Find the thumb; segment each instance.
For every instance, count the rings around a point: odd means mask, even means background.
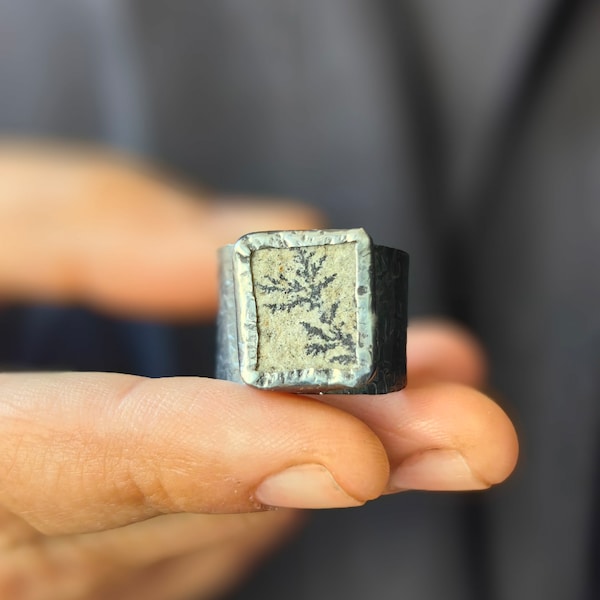
[[[123,374],[5,374],[0,376],[0,504],[45,533],[59,534],[107,529],[170,512],[223,513],[258,511],[267,505],[306,508],[356,506],[381,494],[387,484],[389,467],[385,451],[376,435],[355,417],[305,397],[260,391],[226,382],[195,378],[144,379]]]

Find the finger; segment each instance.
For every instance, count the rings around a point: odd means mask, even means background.
[[[78,237],[73,247],[65,250],[63,260],[71,265],[66,291],[76,300],[118,313],[139,316],[212,318],[216,313],[218,304],[218,272],[217,249],[231,243],[249,231],[287,229],[311,229],[319,224],[316,213],[298,204],[269,202],[249,199],[243,203],[225,205],[215,196],[202,205],[190,199],[185,199],[186,209],[170,221],[164,220],[154,228],[134,222],[123,222],[119,228],[102,228],[95,226],[85,240]]]
[[[280,510],[264,513],[225,515],[165,515],[143,522],[112,530],[75,536],[59,536],[48,538],[39,535],[35,542],[4,550],[0,564],[0,597],[5,598],[75,599],[90,598],[91,593],[131,578],[132,573],[145,574],[157,565],[168,563],[173,564],[190,555],[204,555],[209,562],[213,552],[226,556],[238,547],[247,547],[249,539],[257,546],[285,536],[293,529],[297,520],[295,511]],[[147,598],[131,593],[130,598]]]
[[[388,454],[391,467],[389,490],[415,489],[449,491],[487,488],[504,480],[514,469],[518,453],[518,443],[514,427],[502,409],[484,394],[462,385],[437,383],[380,396],[322,396],[323,401],[349,412],[365,422],[380,438]]]
[[[485,384],[487,369],[484,351],[473,335],[464,328],[450,321],[439,319],[424,319],[412,322],[408,328],[407,349],[408,385],[415,387],[436,381],[460,383],[480,388]]]
[[[168,512],[224,513],[256,511],[267,505],[309,508],[359,505],[379,495],[387,483],[389,465],[379,439],[364,423],[346,413],[304,397],[278,393],[266,393],[236,384],[197,378],[146,379],[118,374],[0,374],[0,503],[47,534],[106,529]]]
[[[267,514],[257,515],[263,521],[262,526],[235,540],[209,549],[193,551],[187,554],[170,558],[138,571],[134,575],[129,574],[115,584],[108,586],[89,600],[130,600],[134,598],[144,598],[144,600],[176,600],[190,598],[214,598],[236,586],[245,575],[263,558],[265,554],[289,536],[292,530],[289,511],[273,511]]]
[[[0,238],[3,244],[0,259],[0,297],[55,301],[84,302],[100,308],[140,316],[213,316],[217,302],[217,275],[216,248],[233,242],[247,231],[278,229],[308,229],[319,226],[321,219],[313,209],[288,202],[270,203],[262,199],[245,199],[222,204],[222,199],[175,186],[170,180],[128,159],[78,147],[19,145],[0,146]]]
[[[246,537],[263,537],[271,535],[271,530],[275,529],[285,531],[289,530],[298,519],[296,511],[281,509],[281,510],[256,513],[228,514],[169,514],[115,529],[61,538],[71,545],[75,556],[84,556],[85,560],[93,565],[102,565],[128,572],[132,569],[140,569],[165,560],[187,554],[228,544],[237,544]]]
[[[14,548],[30,542],[40,537],[40,533],[22,519],[17,517],[12,513],[0,507],[0,553],[6,552]]]

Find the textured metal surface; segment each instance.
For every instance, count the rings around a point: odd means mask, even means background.
[[[233,271],[233,246],[229,245],[219,250],[219,267],[220,289],[219,309],[217,321],[217,345],[216,368],[216,378],[242,383],[239,366],[237,331],[237,315],[235,297]]]
[[[346,230],[285,231],[253,233],[243,237],[234,245],[220,250],[221,299],[218,324],[217,378],[247,383],[259,388],[311,393],[379,394],[403,388],[406,382],[406,310],[408,255],[401,251],[373,245],[368,235],[361,229]],[[354,265],[344,266],[354,270],[354,289],[349,291],[352,296],[356,332],[352,357],[341,364],[339,353],[336,357],[338,362],[323,363],[326,351],[334,346],[338,338],[347,353],[349,334],[342,338],[333,336],[329,316],[334,315],[339,303],[325,305],[320,299],[323,287],[335,279],[335,273],[321,281],[289,281],[282,275],[266,277],[273,285],[262,286],[253,279],[252,255],[264,249],[290,249],[290,261],[309,252],[311,257],[317,253],[313,250],[340,244],[352,244]],[[309,334],[320,336],[321,344],[310,344],[310,351],[300,357],[299,368],[265,371],[260,368],[259,354],[261,327],[257,313],[257,295],[265,288],[276,288],[281,281],[289,287],[286,303],[266,305],[274,309],[279,307],[285,317],[289,317],[289,326],[280,324],[282,337],[293,332],[295,327],[293,307],[304,302],[310,304],[323,324],[316,327],[307,323],[300,323]],[[315,274],[326,259],[324,255],[312,265],[301,265],[296,273],[301,276],[309,266]],[[308,284],[315,286],[311,298],[300,296],[300,289],[306,290]],[[278,258],[286,256],[284,252],[274,255]],[[314,357],[321,351],[320,361]],[[262,333],[266,335],[264,322]]]
[[[403,251],[381,246],[374,246],[373,260],[374,274],[374,306],[376,318],[375,370],[371,380],[363,390],[351,392],[356,393],[382,394],[401,389],[406,386],[406,343],[407,321],[408,277],[409,255]]]

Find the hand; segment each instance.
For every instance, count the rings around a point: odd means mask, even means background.
[[[0,143],[0,299],[26,299],[83,303],[123,315],[178,318],[195,317],[213,318],[218,306],[216,248],[235,241],[247,231],[292,228],[304,229],[316,226],[321,220],[316,211],[307,207],[279,201],[275,210],[273,203],[259,198],[237,203],[233,197],[227,203],[206,191],[191,190],[176,185],[164,175],[128,158],[85,147]]]
[[[399,489],[479,489],[501,481],[512,471],[518,449],[512,425],[495,403],[468,386],[480,384],[484,366],[478,348],[467,335],[446,325],[419,325],[409,332],[409,377],[420,385],[383,397],[327,396],[318,400],[285,394],[263,392],[225,382],[194,378],[152,380],[117,374],[0,374],[0,597],[9,600],[183,598],[195,591],[206,598],[232,585],[263,555],[292,531],[299,515],[291,510],[260,512],[265,506],[302,507],[354,506]],[[214,280],[198,287],[195,281],[215,274],[214,248],[251,229],[311,227],[316,215],[295,205],[279,211],[257,207],[226,213],[205,201],[198,204],[154,176],[101,156],[48,158],[44,152],[29,150],[0,156],[0,238],[12,244],[0,260],[0,288],[5,296],[84,301],[105,309],[165,315],[213,314],[216,296]],[[46,197],[33,176],[43,166],[55,192]],[[58,236],[44,230],[49,219]]]

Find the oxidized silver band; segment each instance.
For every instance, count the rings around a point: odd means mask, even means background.
[[[283,231],[251,233],[241,238],[236,244],[220,249],[220,300],[217,347],[217,378],[248,384],[261,389],[277,389],[292,392],[313,393],[380,394],[402,389],[406,383],[406,348],[408,255],[403,251],[375,245],[363,229],[344,230]]]

